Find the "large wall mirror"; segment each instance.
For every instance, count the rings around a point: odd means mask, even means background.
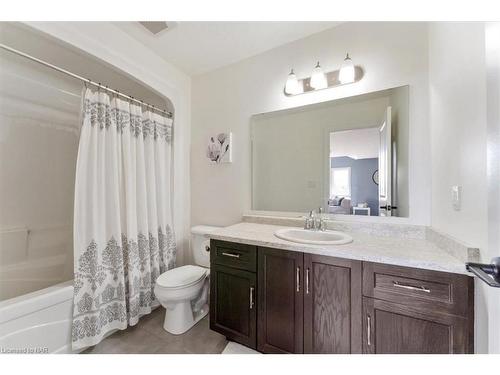
[[[256,115],[251,118],[252,148],[252,209],[257,211],[306,212],[321,206],[325,213],[337,215],[392,216],[409,217],[408,177],[409,90],[407,85],[377,92],[281,111]]]

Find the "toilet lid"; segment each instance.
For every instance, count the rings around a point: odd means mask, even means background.
[[[170,288],[185,286],[195,283],[202,278],[206,276],[207,269],[198,266],[190,265],[187,265],[169,270],[160,275],[157,279],[156,284],[161,287]]]

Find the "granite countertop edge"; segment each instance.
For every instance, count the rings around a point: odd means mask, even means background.
[[[217,230],[207,235],[211,239],[279,249],[327,256],[407,267],[466,275],[473,277],[465,268],[465,263],[449,254],[426,239],[396,239],[351,233],[353,240],[352,244],[323,246],[297,243],[282,240],[274,236],[274,231],[281,228],[286,228],[286,226],[242,222],[234,225]]]

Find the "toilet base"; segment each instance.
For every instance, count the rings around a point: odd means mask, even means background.
[[[208,314],[208,305],[204,305],[198,312],[193,313],[191,303],[188,299],[188,301],[176,303],[166,307],[165,316],[163,327],[166,331],[172,334],[177,335],[185,333]]]

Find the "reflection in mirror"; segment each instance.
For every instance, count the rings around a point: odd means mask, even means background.
[[[282,111],[253,116],[251,125],[252,137],[252,209],[260,211],[305,212],[322,207],[325,213],[336,215],[393,216],[408,216],[408,86]]]
[[[348,215],[352,213],[370,216],[378,216],[379,212],[378,195],[378,185],[373,181],[372,176],[379,168],[379,128],[367,128],[334,132],[330,132],[330,195],[328,203],[328,212],[334,214],[344,214]]]

